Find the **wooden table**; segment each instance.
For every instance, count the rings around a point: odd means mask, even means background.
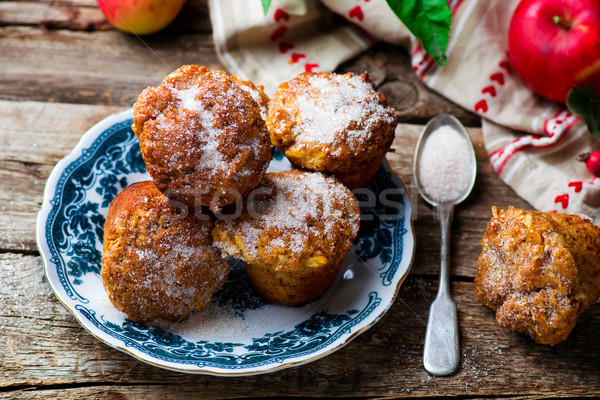
[[[482,142],[479,119],[416,83],[415,96],[398,117],[401,125],[389,160],[394,170],[411,187],[411,158],[421,126],[436,113],[455,113],[469,129],[476,147],[479,169],[474,193],[456,211],[452,234],[451,289],[459,310],[461,337],[461,365],[457,373],[448,377],[431,377],[422,367],[422,350],[428,309],[437,289],[439,230],[431,209],[413,193],[416,215],[414,222],[417,244],[413,267],[391,309],[377,324],[337,352],[309,364],[262,375],[230,378],[176,373],[150,366],[107,346],[88,334],[56,299],[47,283],[34,238],[36,220],[46,179],[56,162],[69,153],[83,133],[102,118],[131,106],[142,89],[159,83],[167,73],[183,64],[194,63],[222,69],[213,47],[206,1],[189,0],[177,21],[162,33],[140,39],[116,31],[106,24],[94,0],[5,0],[0,3],[0,283],[0,398],[43,398],[172,399],[286,396],[323,397],[395,397],[544,398],[600,395],[600,306],[593,307],[580,317],[578,325],[565,343],[553,347],[538,345],[527,337],[497,326],[492,312],[475,300],[473,281],[481,238],[491,215],[491,205],[530,207],[496,176],[489,164]],[[366,53],[339,68],[341,72],[363,64],[414,83],[406,51],[382,43]]]

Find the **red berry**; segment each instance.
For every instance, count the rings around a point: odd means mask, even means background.
[[[577,157],[578,161],[585,162],[587,168],[590,173],[597,177],[600,177],[600,150],[599,152],[585,153],[581,154]]]

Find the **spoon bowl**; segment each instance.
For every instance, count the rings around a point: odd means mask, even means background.
[[[425,338],[423,362],[425,369],[433,375],[447,375],[452,373],[458,368],[460,357],[460,349],[458,329],[458,320],[456,307],[450,296],[449,283],[449,258],[450,230],[455,205],[465,200],[473,188],[476,176],[476,163],[475,154],[470,137],[462,125],[454,116],[442,115],[432,119],[426,126],[420,137],[416,148],[413,165],[413,171],[419,193],[424,200],[437,208],[440,224],[440,275],[438,291],[435,299],[430,308]],[[431,195],[421,180],[420,168],[424,145],[430,137],[432,133],[444,126],[448,126],[465,138],[468,146],[466,168],[472,168],[466,173],[468,178],[459,192],[450,198],[442,200]],[[438,161],[445,161],[442,156]],[[441,169],[448,166],[441,164]],[[451,151],[451,149],[442,149],[446,151]]]
[[[460,134],[466,139],[470,152],[470,165],[472,169],[469,183],[466,188],[459,196],[454,199],[448,200],[453,204],[458,204],[465,200],[469,195],[474,185],[477,173],[476,162],[476,158],[470,137],[468,133],[460,121],[456,117],[449,115],[440,115],[433,118],[427,123],[418,140],[413,160],[413,171],[418,191],[422,198],[428,203],[433,206],[438,206],[441,202],[430,195],[425,188],[421,179],[419,172],[420,161],[425,143],[431,134],[443,126],[448,126]]]

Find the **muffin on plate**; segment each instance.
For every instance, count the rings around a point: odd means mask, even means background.
[[[493,215],[482,240],[482,250],[477,262],[478,267],[475,280],[477,299],[495,311],[497,320],[500,325],[515,331],[529,334],[536,342],[544,344],[556,344],[565,340],[573,329],[579,315],[600,298],[600,229],[589,220],[576,215],[527,211],[510,207],[507,211],[492,208]]]
[[[141,152],[149,173],[157,187],[168,197],[191,207],[200,205],[207,206],[214,212],[219,212],[223,206],[238,201],[259,183],[269,164],[273,150],[263,117],[264,109],[257,101],[268,101],[262,90],[251,83],[225,73],[194,65],[186,65],[173,72],[156,88],[149,87],[141,93],[134,106],[134,118],[132,128],[139,140]]]
[[[389,107],[383,95],[377,92],[371,78],[365,73],[358,75],[350,73],[344,74],[305,72],[280,86],[269,102],[267,124],[273,144],[285,154],[292,164],[300,168],[332,174],[351,189],[365,186],[372,180],[390,147],[394,139],[397,122],[394,109]]]
[[[315,172],[290,170],[286,171],[266,173],[260,185],[248,196],[241,215],[217,220],[213,233],[214,244],[225,254],[244,261],[251,282],[261,296],[270,302],[278,302],[290,306],[303,305],[319,298],[333,283],[358,231],[360,211],[357,199],[350,190],[334,178]]]
[[[241,88],[247,92],[258,105],[260,109],[260,113],[262,118],[266,120],[268,113],[268,107],[269,97],[265,94],[264,90],[264,86],[260,85],[256,85],[252,82],[248,80],[244,80],[235,75],[231,75],[231,77]]]
[[[201,310],[207,307],[212,296],[226,281],[230,267],[217,248],[213,246],[211,232],[214,222],[209,219],[200,220],[186,210],[175,206],[149,181],[131,184],[117,195],[110,205],[104,228],[104,238],[101,274],[104,287],[112,304],[135,322],[150,323],[157,321],[177,321],[187,318],[193,310]]]

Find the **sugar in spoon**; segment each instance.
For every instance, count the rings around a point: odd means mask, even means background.
[[[430,120],[419,138],[414,156],[413,170],[418,190],[422,198],[437,209],[441,231],[440,240],[440,271],[438,292],[430,307],[424,346],[423,364],[426,370],[433,375],[447,375],[453,373],[459,365],[460,349],[456,306],[450,296],[449,283],[449,258],[450,232],[455,204],[461,203],[470,193],[474,184],[476,175],[476,161],[473,146],[468,134],[462,125],[454,116],[440,115]]]

